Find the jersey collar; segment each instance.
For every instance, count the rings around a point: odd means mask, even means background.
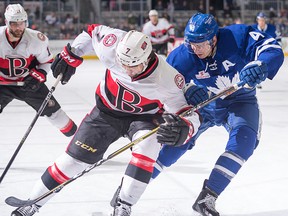
[[[157,68],[159,61],[159,59],[157,55],[153,52],[151,56],[151,58],[149,62],[148,66],[144,72],[133,78],[132,77],[132,81],[136,81],[139,80],[144,79],[149,76],[149,75],[153,73],[153,71]]]

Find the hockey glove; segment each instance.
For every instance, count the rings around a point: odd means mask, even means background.
[[[31,69],[29,75],[23,79],[25,83],[23,87],[20,88],[25,91],[29,91],[36,92],[41,86],[45,81],[46,83],[46,76],[47,74],[45,70],[39,69]]]
[[[250,87],[254,87],[266,79],[268,75],[268,71],[267,64],[263,62],[259,61],[253,61],[245,65],[245,66],[240,72],[240,81],[243,81],[247,83]]]
[[[205,88],[201,86],[194,85],[190,85],[185,92],[185,97],[188,104],[195,106],[199,104],[204,101],[208,100],[209,97],[207,92]]]
[[[174,146],[180,146],[184,144],[188,138],[190,138],[194,131],[193,126],[189,121],[175,114],[171,114],[170,113],[166,114],[163,114],[163,118],[165,121],[165,123],[160,124],[159,128],[157,132],[157,140],[159,143]]]
[[[171,36],[168,41],[171,43],[174,43],[175,41],[175,37],[173,37]]]
[[[70,80],[71,76],[75,74],[76,68],[77,67],[83,62],[83,58],[80,57],[76,55],[71,51],[71,47],[69,43],[64,47],[63,51],[56,56],[51,66],[51,68],[53,72],[53,75],[56,79],[61,72],[63,75],[61,82],[63,85],[67,83]]]

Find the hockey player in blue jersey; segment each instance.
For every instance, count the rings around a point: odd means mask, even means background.
[[[258,23],[253,24],[252,27],[257,29],[262,32],[264,32],[268,34],[277,40],[277,41],[281,46],[281,33],[276,29],[275,25],[268,23],[267,22],[268,19],[265,13],[263,12],[259,12],[256,17],[256,22]]]
[[[259,12],[256,17],[256,21],[257,23],[252,25],[252,27],[257,29],[262,32],[264,32],[268,34],[274,38],[275,38],[278,43],[282,46],[281,39],[281,33],[278,31],[277,30],[275,25],[268,23],[267,22],[268,19],[265,13],[263,12]],[[262,89],[262,85],[260,84],[259,83],[256,87],[259,89]]]
[[[244,81],[250,88],[243,88],[225,98],[221,98],[199,110],[203,120],[198,132],[188,143],[179,147],[164,145],[160,153],[154,169],[153,178],[157,176],[164,167],[169,167],[179,159],[188,149],[192,149],[198,137],[205,131],[211,127],[216,126],[223,126],[229,134],[229,138],[227,142],[224,146],[224,152],[220,155],[213,168],[208,179],[204,181],[202,190],[192,208],[203,216],[218,216],[219,214],[215,208],[215,202],[217,198],[225,189],[238,172],[243,165],[253,153],[258,144],[260,135],[261,123],[261,115],[255,94],[256,94],[255,86],[265,80],[266,78],[271,79],[276,75],[283,62],[284,56],[281,47],[274,38],[249,26],[241,24],[228,26],[224,28],[219,29],[213,15],[197,13],[190,18],[185,29],[185,43],[172,51],[166,61],[184,75],[187,84],[189,84],[185,93],[185,97],[190,104],[194,105],[207,99],[209,94],[216,94],[220,91],[240,81]],[[196,85],[191,85],[191,80]]]

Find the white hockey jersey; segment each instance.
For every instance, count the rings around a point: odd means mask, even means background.
[[[53,60],[53,56],[50,51],[48,47],[48,38],[41,32],[26,28],[21,39],[15,44],[9,42],[7,34],[7,27],[3,25],[0,29],[0,81],[12,81],[10,80],[18,81],[22,81],[29,73],[30,69],[37,67],[47,71],[50,69],[50,64]]]
[[[96,93],[101,99],[102,103],[109,109],[118,111],[122,113],[141,115],[142,114],[152,114],[166,112],[176,113],[183,109],[188,107],[182,90],[184,86],[184,78],[175,69],[165,62],[165,60],[156,55],[155,59],[142,74],[135,78],[128,76],[116,58],[116,49],[117,45],[126,33],[126,32],[118,29],[114,29],[106,26],[93,24],[89,26],[87,32],[84,32],[77,36],[72,45],[75,49],[74,54],[81,56],[94,50],[99,59],[107,68],[105,76],[98,86],[96,92]],[[196,124],[195,130],[198,128]]]
[[[152,44],[160,44],[168,42],[169,38],[175,36],[174,27],[174,26],[169,23],[166,18],[159,18],[158,21],[157,25],[153,25],[151,21],[149,21],[143,25],[143,27],[142,32],[150,37]]]

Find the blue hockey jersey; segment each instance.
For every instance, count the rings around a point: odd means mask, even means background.
[[[284,59],[284,55],[280,46],[274,38],[251,27],[243,24],[237,24],[218,29],[216,51],[213,56],[202,59],[198,58],[192,51],[190,46],[183,44],[172,51],[167,58],[167,62],[179,71],[185,78],[187,84],[192,80],[197,85],[201,85],[207,88],[211,92],[215,94],[232,85],[240,81],[239,73],[244,66],[248,63],[255,60],[259,60],[267,63],[269,73],[267,78],[271,79],[275,76]],[[257,93],[255,89],[242,88],[230,96],[226,98],[226,101],[219,98],[216,102],[216,107],[227,107],[227,100],[242,100],[249,96],[253,96]]]
[[[259,24],[255,24],[251,25],[253,28],[258,29],[260,32],[264,32],[276,39],[279,43],[281,43],[281,39],[280,32],[277,31],[275,26],[271,24],[266,24],[265,28],[263,29],[262,29],[257,25]]]

